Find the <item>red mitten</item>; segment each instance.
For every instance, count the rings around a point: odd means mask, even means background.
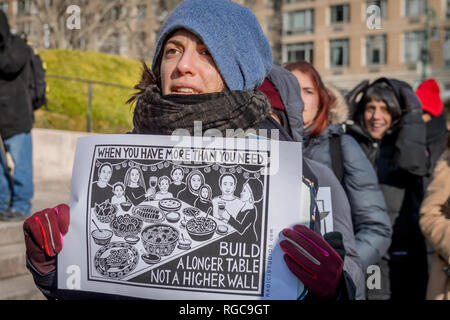
[[[24,222],[23,228],[25,237],[26,251],[31,262],[36,269],[44,275],[56,268],[56,255],[62,250],[63,244],[63,237],[68,231],[70,219],[69,208],[66,204],[61,204],[51,209],[46,209],[39,212],[35,213]]]
[[[302,225],[296,225],[291,229],[286,228],[281,232],[286,239],[280,242],[280,247],[285,253],[284,258],[287,265],[291,272],[295,274],[312,294],[323,299],[331,299],[336,297],[342,274],[343,266],[343,261],[339,255],[326,241],[322,236]]]

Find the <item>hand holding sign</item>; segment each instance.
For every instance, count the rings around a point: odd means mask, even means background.
[[[24,222],[23,228],[25,236],[26,250],[29,258],[34,267],[44,275],[56,268],[56,255],[62,250],[63,242],[63,236],[68,232],[70,218],[69,213],[69,207],[65,204],[61,204],[51,209],[46,209],[39,212],[35,213]]]
[[[321,236],[303,225],[296,225],[291,229],[286,228],[281,232],[286,239],[280,242],[280,246],[285,253],[284,258],[289,269],[302,281],[312,294],[321,298],[326,299],[334,298],[336,296],[338,287],[342,276],[343,261],[339,255]]]

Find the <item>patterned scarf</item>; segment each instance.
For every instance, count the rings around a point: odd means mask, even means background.
[[[176,129],[185,129],[194,135],[194,121],[201,121],[202,134],[209,129],[217,129],[222,132],[222,136],[226,136],[226,130],[231,129],[235,130],[240,129],[244,131],[251,129],[257,130],[261,121],[269,115],[270,103],[265,95],[259,90],[230,91],[206,94],[190,95],[170,95],[162,96],[157,84],[150,84],[135,97],[137,101],[133,116],[134,132],[144,134],[157,134],[170,135]]]

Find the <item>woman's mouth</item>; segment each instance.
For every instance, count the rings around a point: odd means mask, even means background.
[[[189,87],[174,87],[171,89],[171,93],[174,94],[198,94],[201,93],[197,90],[193,88]]]

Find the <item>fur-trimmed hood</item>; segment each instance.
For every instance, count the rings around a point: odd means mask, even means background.
[[[349,107],[342,93],[334,86],[330,84],[326,84],[326,86],[333,94],[336,98],[335,103],[331,109],[329,115],[328,119],[330,124],[334,125],[335,124],[340,124],[344,123],[349,120],[349,116],[350,112]]]

